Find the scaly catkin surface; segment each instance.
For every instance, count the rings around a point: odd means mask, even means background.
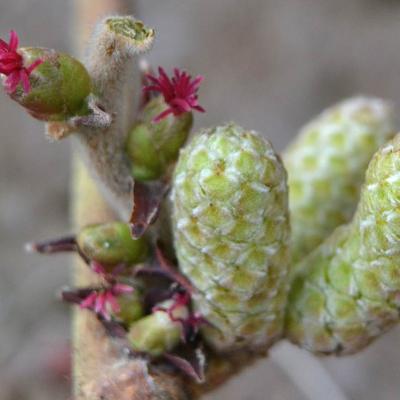
[[[360,190],[368,163],[376,150],[395,134],[393,109],[389,103],[380,99],[364,97],[354,97],[346,100],[328,109],[303,128],[299,135],[282,156],[288,172],[289,196],[289,205],[291,214],[293,259],[296,263],[319,244],[339,225],[349,222],[355,210],[359,197]]]
[[[400,236],[400,215],[398,211],[400,203],[400,134],[377,152],[370,164],[366,174],[366,181],[363,187],[360,202],[353,220],[349,225],[340,227],[321,245],[307,257],[298,268],[304,272],[293,283],[288,304],[287,335],[292,341],[314,352],[346,354],[358,351],[397,322],[399,318],[400,294],[400,270],[398,265]]]
[[[265,347],[280,336],[287,289],[289,221],[288,223],[286,173],[279,158],[273,150],[269,142],[250,131],[246,131],[233,124],[201,132],[182,153],[175,171],[172,197],[174,209],[173,219],[176,249],[181,270],[192,282],[198,291],[193,296],[195,306],[217,329],[203,328],[204,338],[218,349],[229,349],[239,347]]]

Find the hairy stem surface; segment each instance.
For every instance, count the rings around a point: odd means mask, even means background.
[[[150,399],[163,398],[150,393],[156,388],[160,393],[168,394],[168,398],[185,399],[176,378],[169,376],[162,378],[162,374],[151,377],[148,372],[146,363],[141,360],[127,360],[121,362],[121,355],[116,352],[97,319],[88,313],[75,309],[73,317],[73,337],[74,359],[73,364],[74,386],[74,395],[76,400],[98,400],[102,398],[126,400],[139,399]],[[82,161],[75,154],[73,167],[71,209],[73,228],[77,229],[90,223],[112,220],[115,216],[101,194]],[[130,11],[131,1],[121,0],[75,0],[74,5],[74,13],[76,24],[75,46],[79,52],[83,53],[84,44],[94,24],[99,17],[116,12],[126,13]],[[75,263],[73,278],[74,284],[81,286],[91,285],[96,282],[96,276],[78,258]]]

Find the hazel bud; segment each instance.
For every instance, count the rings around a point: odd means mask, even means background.
[[[144,315],[144,308],[140,297],[140,293],[137,289],[131,293],[123,295],[118,298],[118,302],[120,309],[115,315],[115,317],[122,321],[127,325],[129,325],[133,323],[139,319]]]
[[[127,153],[132,162],[132,173],[135,179],[139,181],[146,181],[160,178],[168,169],[169,166],[175,162],[178,157],[180,148],[184,145],[188,136],[193,123],[193,117],[191,112],[186,112],[177,116],[171,114],[156,122],[155,117],[166,108],[166,103],[162,97],[158,96],[146,104],[142,112],[141,121],[134,126],[130,132],[127,139]]]
[[[182,323],[178,320],[186,320],[189,316],[189,312],[187,306],[180,304],[174,306],[174,300],[167,300],[158,306],[153,313],[137,321],[131,326],[127,337],[132,347],[135,351],[147,353],[154,357],[158,357],[165,353],[170,351],[180,343],[182,335]],[[170,309],[170,312],[163,311]]]
[[[77,242],[80,249],[86,257],[103,265],[114,265],[122,263],[133,264],[139,263],[145,260],[148,254],[148,242],[144,237],[134,240],[131,235],[129,227],[126,223],[118,222],[110,222],[112,223],[90,225],[83,229],[77,236]]]
[[[19,49],[19,53],[21,54],[26,65],[32,64],[37,60],[43,61],[31,72],[29,77],[30,87],[29,91],[25,91],[22,86],[18,86],[10,95],[14,100],[27,109],[29,113],[37,119],[49,121],[63,121],[71,117],[79,115],[85,115],[89,113],[87,103],[88,97],[92,90],[92,84],[91,79],[85,67],[77,60],[69,55],[44,48],[28,47]]]

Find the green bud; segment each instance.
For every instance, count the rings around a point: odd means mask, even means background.
[[[400,269],[399,265],[400,247],[400,134],[376,153],[369,165],[357,210],[351,223],[337,228],[329,238],[306,257],[297,268],[301,272],[294,281],[289,298],[286,329],[290,340],[311,351],[325,353],[350,354],[360,350],[399,321],[400,291]]]
[[[166,311],[156,311],[151,314],[135,322],[131,326],[127,337],[131,345],[134,350],[147,353],[154,357],[160,356],[166,352],[170,351],[180,343],[182,335],[182,324],[179,322],[174,322]],[[189,315],[188,308],[184,305],[178,305],[172,312],[174,318],[187,319]],[[171,308],[174,304],[173,300],[168,300],[158,305],[164,309]]]
[[[141,297],[141,293],[136,289],[135,291],[129,294],[121,295],[123,296],[118,297],[118,302],[120,306],[120,311],[115,315],[119,320],[123,321],[126,325],[130,325],[139,319],[144,315],[144,309]]]
[[[19,51],[23,56],[25,64],[29,65],[39,58],[44,62],[34,69],[30,76],[31,90],[26,94],[21,86],[11,95],[14,100],[27,109],[29,113],[37,119],[49,121],[64,121],[71,117],[79,115],[85,115],[89,113],[87,103],[88,97],[92,90],[92,84],[91,79],[85,67],[77,60],[71,56],[66,54],[57,52],[49,49],[28,47],[19,49]]]
[[[128,155],[132,162],[132,173],[135,179],[139,181],[144,181],[157,179],[163,176],[178,157],[179,151],[186,141],[193,123],[193,118],[192,113],[187,112],[178,116],[170,115],[164,118],[158,122],[154,122],[154,118],[162,112],[167,106],[162,96],[158,96],[145,105],[139,122],[133,127],[128,136],[126,146]]]
[[[245,130],[234,123],[212,129],[204,130],[181,152],[173,180],[172,200],[173,204],[173,227],[176,251],[180,268],[196,289],[192,296],[193,306],[211,325],[202,327],[202,333],[205,340],[218,350],[228,351],[234,348],[244,348],[267,347],[282,334],[287,290],[289,227],[287,196],[286,173],[280,159],[274,151],[270,143],[254,132]]]
[[[121,263],[134,264],[142,262],[147,258],[149,249],[147,240],[143,237],[136,240],[133,239],[128,224],[120,222],[110,222],[112,223],[90,225],[85,228],[78,234],[77,239],[78,246],[85,256],[102,264],[109,265],[115,265]]]

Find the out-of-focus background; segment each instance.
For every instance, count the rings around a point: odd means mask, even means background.
[[[400,2],[393,0],[283,0],[140,0],[137,12],[147,23],[157,28],[158,38],[149,59],[156,65],[185,67],[194,74],[204,74],[206,79],[201,90],[201,103],[207,110],[206,114],[196,116],[198,126],[208,126],[233,119],[242,125],[263,132],[280,152],[304,123],[323,108],[344,97],[361,92],[392,99],[398,109],[400,105]],[[32,239],[46,238],[69,232],[68,209],[68,191],[70,148],[68,143],[49,144],[43,134],[43,125],[25,114],[4,95],[0,96],[0,400],[64,400],[70,396],[68,370],[69,309],[55,300],[55,291],[68,281],[70,258],[61,256],[53,258],[26,255],[23,251],[23,244]],[[400,329],[394,329],[360,355],[340,359],[326,358],[321,363],[348,399],[377,400],[398,400],[400,396]],[[19,33],[23,44],[44,46],[72,52],[72,2],[63,0],[0,0],[0,36],[5,38],[12,27]],[[283,354],[264,361],[209,398],[225,400],[301,400],[306,398],[287,371],[298,363],[296,353],[285,347]],[[319,399],[326,399],[330,393],[321,392]],[[297,367],[301,379],[301,368],[308,369],[300,363]],[[315,385],[321,386],[321,381],[315,376]]]

